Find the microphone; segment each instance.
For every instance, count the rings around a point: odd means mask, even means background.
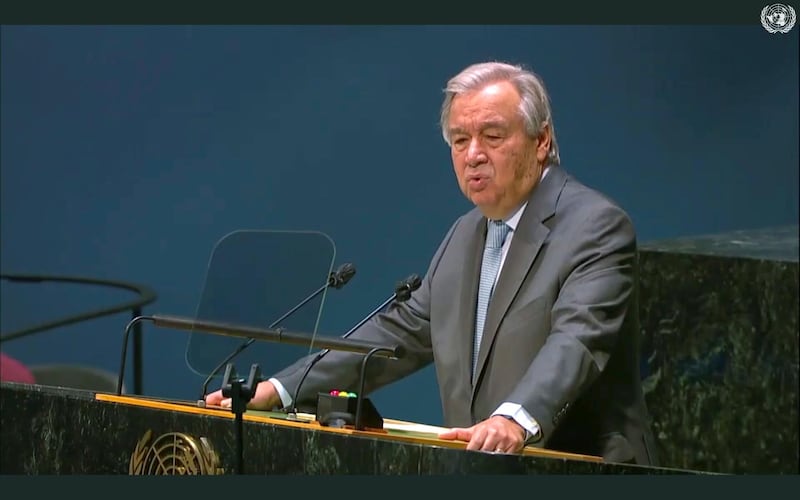
[[[273,328],[300,308],[321,293],[327,288],[331,287],[337,289],[341,288],[350,281],[357,271],[352,263],[346,263],[330,273],[327,282],[273,322],[268,328]],[[250,338],[246,340],[235,349],[214,368],[205,380],[202,386],[200,397],[198,399],[198,406],[204,406],[208,386],[215,375],[230,361],[255,341],[255,338]]]
[[[411,297],[411,293],[420,287],[421,283],[420,276],[413,274],[404,280],[397,283],[393,294],[380,305],[366,316],[340,338],[345,339],[347,338],[393,301],[401,302],[405,302]],[[291,413],[296,416],[297,412],[297,401],[302,384],[308,375],[312,367],[324,357],[331,349],[324,349],[317,354],[307,366],[300,380],[293,396]]]

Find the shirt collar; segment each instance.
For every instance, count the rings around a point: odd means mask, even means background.
[[[527,199],[520,207],[507,218],[503,220],[511,229],[512,232],[515,231],[528,202],[527,203]],[[548,172],[549,172],[550,166],[548,166],[543,170],[540,182],[544,179]]]

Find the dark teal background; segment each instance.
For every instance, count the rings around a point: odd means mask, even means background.
[[[470,207],[457,187],[437,120],[445,80],[468,64],[490,58],[528,64],[543,77],[551,93],[563,166],[581,180],[615,198],[631,215],[642,240],[798,223],[798,29],[786,35],[768,34],[755,17],[749,26],[637,27],[610,26],[440,27],[431,26],[99,27],[2,26],[0,134],[0,255],[3,272],[80,275],[137,282],[153,286],[160,298],[145,311],[192,316],[199,303],[209,257],[216,241],[236,229],[297,229],[325,231],[336,243],[336,263],[354,261],[359,273],[345,289],[329,293],[319,329],[328,336],[344,332],[389,295],[395,282],[413,272],[421,274],[452,220]],[[3,344],[1,349],[27,363],[80,362],[117,370],[126,315],[122,314]],[[128,293],[63,285],[2,284],[1,320],[3,332],[128,299]],[[188,334],[145,326],[145,392],[157,396],[194,398],[202,380],[184,364]],[[433,370],[428,369],[375,395],[377,405],[386,416],[438,423],[441,417]],[[271,344],[260,366],[267,373],[280,368],[307,349]]]

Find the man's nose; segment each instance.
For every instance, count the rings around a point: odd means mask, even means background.
[[[486,161],[486,156],[481,144],[477,139],[473,139],[470,143],[467,152],[466,159],[468,166],[472,167],[480,165]]]

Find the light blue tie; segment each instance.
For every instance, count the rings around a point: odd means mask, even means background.
[[[477,305],[475,331],[472,362],[472,373],[475,373],[479,350],[487,311],[501,261],[503,244],[510,229],[508,225],[501,221],[491,220],[489,224],[483,256]]]

